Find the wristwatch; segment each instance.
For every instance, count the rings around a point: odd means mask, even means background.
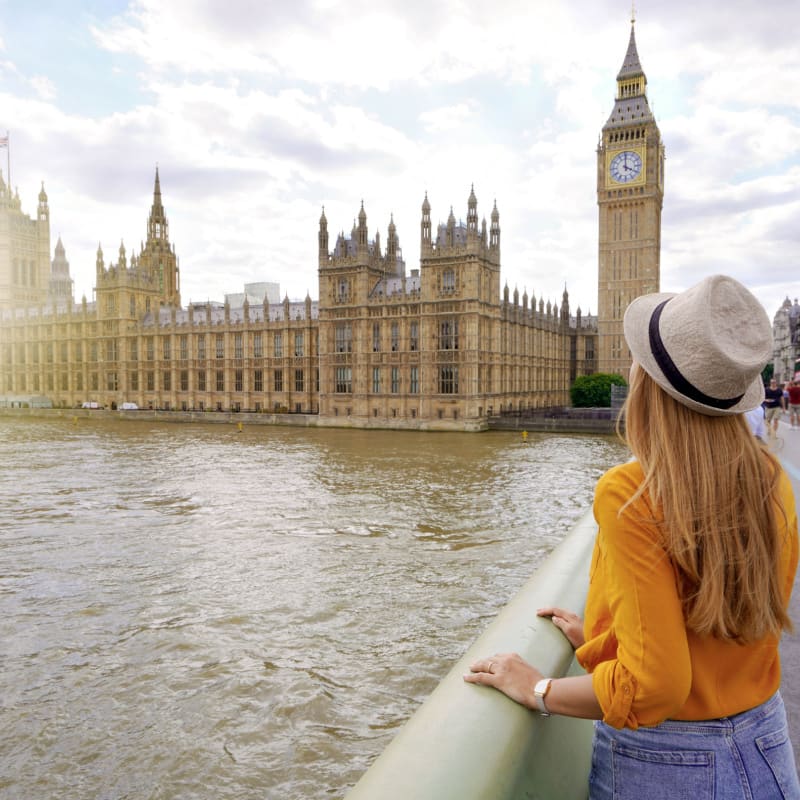
[[[550,716],[550,714],[545,703],[545,699],[551,687],[552,678],[543,678],[535,684],[534,691],[534,700],[537,708],[542,716]]]

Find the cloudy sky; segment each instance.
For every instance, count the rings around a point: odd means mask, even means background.
[[[11,179],[27,213],[34,215],[42,180],[50,201],[52,246],[61,235],[78,297],[92,298],[96,245],[115,263],[121,240],[130,255],[144,239],[157,164],[173,242],[180,260],[183,302],[221,299],[250,281],[277,281],[290,298],[317,297],[317,230],[323,205],[331,232],[350,231],[363,199],[370,233],[384,241],[393,214],[408,270],[418,267],[420,208],[427,191],[434,222],[466,217],[469,189],[474,185],[480,217],[489,218],[495,199],[501,215],[502,283],[556,301],[567,284],[573,310],[597,311],[596,145],[610,110],[630,31],[631,5],[625,0],[497,0],[491,4],[460,0],[168,0],[0,0],[0,135],[10,132]],[[731,273],[752,288],[772,316],[785,296],[800,297],[800,5],[796,0],[638,0],[636,41],[667,155],[661,289],[678,290],[713,272]],[[6,152],[0,149],[0,165],[7,180]]]

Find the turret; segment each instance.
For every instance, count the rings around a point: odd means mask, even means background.
[[[471,187],[471,191],[468,200],[468,204],[467,225],[468,231],[477,235],[478,229],[477,199],[474,190],[474,183]]]
[[[490,248],[499,250],[500,244],[500,237],[499,214],[497,207],[496,199],[494,205],[491,215],[490,242]]]
[[[146,242],[138,262],[143,272],[151,276],[159,295],[158,303],[180,308],[180,279],[178,261],[174,248],[170,246],[169,239],[168,222],[162,201],[159,170],[156,166],[154,185],[153,200],[148,221]]]
[[[319,222],[319,233],[318,237],[319,247],[318,249],[319,265],[323,266],[327,264],[329,256],[329,252],[328,248],[329,240],[326,215],[323,206],[321,216]]]
[[[429,253],[432,247],[431,228],[431,218],[430,216],[431,208],[426,191],[422,207],[421,230],[421,254]]]
[[[48,198],[44,188],[44,183],[42,182],[40,191],[38,197],[38,220],[41,222],[45,222],[49,221],[49,215]]]
[[[455,219],[452,206],[451,205],[450,211],[447,222],[447,229],[446,242],[449,247],[455,246]]]
[[[66,304],[68,311],[73,305],[73,282],[70,276],[69,263],[66,258],[65,250],[60,235],[55,248],[54,258],[51,263],[51,269],[49,283],[49,295],[53,302]]]
[[[162,202],[158,167],[156,167],[153,201],[148,222],[148,240],[156,240],[164,242],[168,242],[168,223]]]
[[[367,217],[364,208],[363,199],[358,217],[357,240],[357,244],[359,251],[366,253],[368,245],[368,240]]]
[[[398,241],[396,233],[396,227],[393,218],[393,213],[390,216],[390,223],[388,229],[387,248],[386,252],[387,258],[395,259],[398,249]]]

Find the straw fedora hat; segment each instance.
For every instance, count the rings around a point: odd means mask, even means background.
[[[624,315],[624,335],[634,359],[668,394],[686,406],[701,413],[714,416],[741,413],[757,407],[765,397],[761,371],[772,355],[772,329],[767,313],[752,293],[736,280],[722,275],[712,275],[680,294],[660,293],[641,296],[630,303]]]

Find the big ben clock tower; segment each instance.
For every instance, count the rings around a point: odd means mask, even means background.
[[[638,56],[632,19],[630,38],[623,65],[617,76],[617,93],[614,108],[602,131],[597,151],[597,193],[599,212],[598,318],[599,372],[618,373],[627,379],[632,360],[624,339],[622,321],[626,307],[635,297],[660,290],[661,215],[664,189],[664,149],[656,122],[648,103],[646,92],[647,81]]]

